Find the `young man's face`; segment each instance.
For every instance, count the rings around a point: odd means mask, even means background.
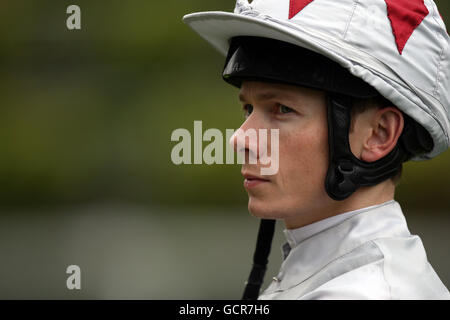
[[[279,129],[279,169],[276,174],[269,176],[262,176],[260,168],[268,165],[246,163],[242,167],[242,174],[249,179],[244,179],[244,184],[249,196],[248,209],[254,215],[262,218],[293,219],[302,216],[307,220],[314,219],[313,214],[327,207],[332,201],[326,193],[324,183],[328,166],[328,139],[327,114],[325,96],[323,92],[296,86],[259,82],[244,82],[240,91],[240,98],[246,114],[246,121],[241,125],[241,130],[256,129],[267,129],[270,138],[270,129]],[[235,148],[249,153],[258,154],[257,145],[236,143]],[[272,151],[269,137],[267,148]]]

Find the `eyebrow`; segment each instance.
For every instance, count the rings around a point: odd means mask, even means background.
[[[259,93],[256,97],[257,100],[269,100],[279,96],[280,94],[281,93],[271,91],[267,92]],[[243,94],[242,91],[239,95],[239,99],[241,102],[245,102],[246,100],[245,98],[245,94]]]

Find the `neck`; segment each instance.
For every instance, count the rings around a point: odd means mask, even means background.
[[[341,201],[335,201],[328,197],[327,201],[319,204],[314,208],[308,208],[307,212],[304,211],[291,218],[287,218],[284,220],[286,229],[296,229],[313,223],[339,214],[375,205],[378,205],[394,199],[395,189],[395,185],[390,179],[375,186],[369,187],[360,187],[353,195],[346,199]]]

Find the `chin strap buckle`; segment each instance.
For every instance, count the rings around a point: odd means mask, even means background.
[[[342,181],[338,183],[338,187],[342,193],[352,193],[357,190],[357,186],[353,181],[355,174],[356,171],[354,166],[351,162],[347,160],[343,160],[338,163],[337,168],[339,172],[342,176],[343,181]]]

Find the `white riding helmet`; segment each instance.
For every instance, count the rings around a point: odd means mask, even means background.
[[[238,0],[234,13],[222,12],[203,12],[186,15],[183,20],[222,54],[226,56],[232,38],[240,36],[250,36],[267,38],[284,41],[316,52],[336,62],[373,87],[402,111],[420,124],[428,131],[434,142],[434,147],[430,152],[414,157],[413,160],[424,160],[433,158],[450,147],[450,38],[436,5],[433,0],[256,0],[252,1]]]

